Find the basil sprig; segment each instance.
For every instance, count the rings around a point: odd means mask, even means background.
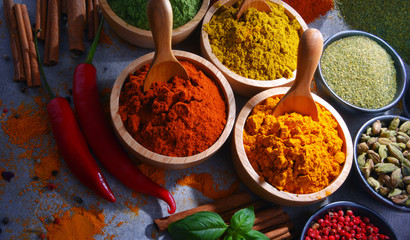
[[[188,239],[193,240],[215,240],[220,238],[224,235],[223,240],[267,240],[268,238],[262,233],[252,229],[255,219],[254,208],[252,206],[239,210],[233,215],[230,221],[230,225],[225,224],[221,216],[216,213],[208,211],[204,211],[196,213],[174,222],[169,225],[168,230],[174,240],[184,240]]]

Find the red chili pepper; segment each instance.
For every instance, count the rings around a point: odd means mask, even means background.
[[[93,152],[96,156],[110,173],[124,184],[135,191],[150,195],[163,200],[169,205],[168,212],[171,214],[175,212],[176,206],[173,196],[167,190],[156,183],[142,173],[130,158],[121,145],[115,135],[111,126],[105,116],[100,102],[96,80],[97,76],[96,69],[91,63],[95,50],[92,46],[90,52],[85,63],[79,64],[75,70],[73,80],[73,97],[75,109],[81,127],[87,141]],[[96,37],[97,41],[101,30],[100,28]],[[96,42],[94,39],[93,46]]]
[[[100,169],[90,151],[72,110],[67,100],[61,97],[55,97],[50,88],[45,77],[44,72],[42,68],[41,61],[37,46],[37,32],[34,35],[40,70],[43,79],[47,90],[52,99],[47,105],[47,109],[54,137],[63,158],[71,172],[85,185],[92,190],[105,199],[111,202],[115,202],[116,199],[102,174]]]

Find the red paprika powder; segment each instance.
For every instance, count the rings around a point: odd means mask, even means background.
[[[226,124],[227,119],[227,108],[225,98],[221,90],[216,83],[191,63],[185,61],[181,61],[189,76],[188,81],[178,77],[173,78],[167,82],[153,83],[150,89],[144,93],[143,88],[144,79],[149,69],[148,64],[130,75],[121,92],[119,102],[119,113],[126,129],[135,140],[146,148],[156,153],[169,156],[182,157],[194,155],[205,150],[215,143],[221,134]]]

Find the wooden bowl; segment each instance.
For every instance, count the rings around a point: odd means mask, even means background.
[[[289,79],[283,78],[272,80],[256,80],[248,78],[241,76],[227,68],[226,66],[221,63],[217,57],[213,54],[208,35],[206,31],[204,31],[202,27],[201,36],[201,53],[204,57],[210,61],[221,70],[231,85],[234,92],[244,96],[253,96],[257,93],[270,88],[279,87],[286,87],[291,86],[293,82],[296,75],[296,69],[293,73],[293,77]],[[286,3],[279,0],[268,0],[274,3],[282,5],[285,9],[285,12],[290,19],[296,19],[301,26],[299,32],[300,37],[306,29],[308,29],[307,25],[300,15],[291,7]],[[219,9],[220,5],[230,6],[237,2],[237,0],[221,0],[211,6],[205,16],[203,21],[202,26],[207,23],[209,22],[217,10]]]
[[[343,119],[337,111],[328,103],[316,95],[312,94],[314,101],[324,107],[331,113],[338,123],[338,129],[339,135],[344,142],[342,151],[346,154],[346,159],[341,172],[337,178],[332,181],[329,185],[320,191],[308,194],[297,194],[281,191],[265,181],[261,181],[259,176],[250,163],[244,148],[243,139],[243,134],[245,123],[253,108],[268,97],[279,97],[284,95],[290,89],[287,87],[279,87],[266,90],[256,95],[247,102],[240,112],[235,123],[232,145],[232,150],[234,165],[238,174],[247,187],[256,194],[262,198],[281,205],[290,206],[299,206],[311,204],[320,201],[324,199],[336,191],[343,183],[346,179],[352,167],[353,151],[352,140],[348,129]]]
[[[138,143],[129,133],[125,127],[118,112],[119,106],[119,98],[122,88],[130,73],[133,73],[146,64],[151,64],[154,56],[154,52],[145,55],[131,62],[120,74],[115,81],[110,98],[110,113],[115,132],[123,145],[136,159],[151,165],[167,169],[183,169],[191,167],[204,161],[210,157],[219,150],[229,136],[234,124],[236,108],[234,94],[229,84],[223,74],[207,60],[197,55],[183,51],[174,50],[173,53],[177,59],[191,62],[195,66],[218,84],[224,95],[227,107],[227,122],[220,136],[215,143],[206,150],[200,153],[191,156],[183,157],[172,157],[163,155],[150,151]]]
[[[151,31],[138,28],[131,25],[127,23],[118,16],[113,11],[106,0],[99,0],[101,10],[105,19],[108,23],[111,28],[122,38],[128,42],[137,46],[145,48],[154,48],[154,43]],[[210,0],[203,0],[202,4],[197,14],[188,23],[173,30],[172,35],[172,44],[174,45],[181,42],[189,36],[198,25],[201,21],[205,14],[210,4]]]

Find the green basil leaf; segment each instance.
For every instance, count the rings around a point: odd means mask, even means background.
[[[244,236],[243,236],[239,233],[235,231],[230,227],[228,227],[227,232],[226,230],[224,240],[246,240]]]
[[[186,217],[185,218],[174,222],[169,225],[168,230],[170,234],[174,240],[188,240],[215,240],[222,236],[228,227],[223,220],[218,214],[213,212],[203,211],[204,212],[199,212]]]
[[[236,212],[232,217],[230,223],[234,231],[239,233],[244,234],[250,231],[252,228],[254,224],[255,218],[254,210],[253,206],[250,206],[250,207],[242,209]]]
[[[250,231],[244,234],[245,239],[248,240],[269,240],[269,238],[264,234],[256,230],[250,230]]]

